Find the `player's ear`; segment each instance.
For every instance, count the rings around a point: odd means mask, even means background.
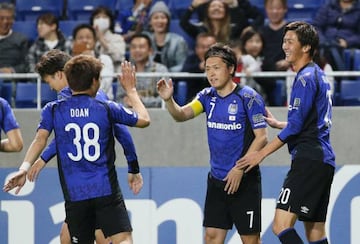
[[[303,52],[305,52],[305,53],[310,51],[311,47],[310,45],[306,45],[302,47]]]

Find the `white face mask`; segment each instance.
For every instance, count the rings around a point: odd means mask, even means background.
[[[95,18],[93,22],[93,26],[96,28],[97,27],[100,31],[104,32],[109,29],[110,25],[110,21],[109,18],[99,17],[101,18]]]

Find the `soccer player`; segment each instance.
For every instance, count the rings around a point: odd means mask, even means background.
[[[291,168],[283,184],[277,204],[273,225],[273,230],[283,244],[297,244],[303,242],[293,227],[297,219],[304,222],[306,234],[309,243],[324,244],[328,243],[325,231],[325,224],[330,191],[335,167],[335,156],[329,140],[331,124],[332,107],[330,86],[323,71],[312,60],[314,53],[317,49],[319,41],[318,35],[313,26],[303,22],[291,22],[285,28],[282,47],[288,60],[297,74],[295,78],[291,94],[287,122],[278,121],[269,111],[266,120],[271,127],[282,129],[280,133],[272,141],[259,151],[245,156],[238,163],[238,168],[244,168],[246,172],[255,167],[267,156],[274,152],[287,143],[292,159]]]
[[[237,57],[230,47],[221,44],[217,44],[210,47],[205,56],[205,73],[212,87],[206,88],[199,92],[193,101],[181,107],[173,100],[173,86],[172,81],[159,80],[157,85],[159,94],[165,102],[169,112],[176,121],[182,122],[193,118],[204,112],[206,113],[207,123],[208,142],[210,151],[210,170],[207,181],[207,192],[204,210],[205,243],[224,243],[227,232],[235,224],[243,244],[260,244],[261,218],[261,179],[259,166],[246,173],[236,167],[236,161],[249,152],[260,150],[267,142],[267,134],[266,123],[264,119],[265,107],[262,97],[251,88],[246,86],[242,87],[232,81],[237,67]]]
[[[64,68],[65,74],[72,92],[72,96],[68,98],[49,103],[43,108],[39,125],[36,135],[25,156],[24,161],[17,174],[4,185],[4,192],[17,187],[17,193],[25,183],[26,173],[31,165],[39,156],[45,146],[50,133],[54,130],[57,149],[59,175],[65,201],[66,218],[72,243],[90,243],[94,241],[94,232],[96,227],[101,228],[105,235],[109,237],[113,243],[132,243],[132,228],[118,182],[114,162],[115,158],[113,128],[116,123],[122,123],[130,126],[147,127],[150,123],[150,118],[136,91],[136,81],[134,67],[128,61],[122,62],[122,72],[120,81],[132,103],[134,111],[129,110],[120,105],[110,101],[104,102],[94,98],[100,86],[100,74],[102,67],[101,62],[92,56],[78,55],[67,62]]]
[[[66,62],[70,60],[71,56],[66,53],[56,49],[53,49],[44,54],[36,65],[35,69],[43,79],[49,84],[51,88],[57,91],[59,98],[67,98],[71,96],[71,89],[69,88],[66,76],[63,70]],[[128,183],[134,194],[137,194],[142,189],[143,181],[140,171],[134,144],[130,133],[127,127],[121,124],[115,124],[114,129],[114,134],[116,138],[122,146],[128,163]],[[27,175],[29,180],[34,181],[42,169],[50,159],[56,155],[56,149],[55,140],[53,140],[47,148],[43,152],[40,157],[32,166]],[[69,233],[67,228],[66,220],[61,230],[60,239],[62,244],[66,244],[71,243]],[[97,244],[106,243],[100,230],[96,230],[96,240]],[[104,92],[100,88],[97,93],[96,98],[102,101],[109,100]]]
[[[23,146],[23,141],[19,125],[9,104],[6,100],[0,97],[0,131],[3,130],[6,135],[7,138],[1,140],[0,147],[0,151],[3,152],[18,152],[22,150]]]

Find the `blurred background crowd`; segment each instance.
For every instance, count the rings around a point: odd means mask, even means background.
[[[338,71],[360,71],[360,4],[358,0],[169,0],[162,1],[156,0],[16,0],[0,1],[0,95],[8,100],[13,107],[35,107],[37,103],[25,100],[33,89],[36,94],[35,81],[27,79],[2,78],[1,74],[33,73],[37,62],[44,53],[52,49],[59,49],[72,55],[87,54],[99,58],[103,64],[101,87],[110,99],[123,103],[128,106],[126,97],[116,81],[114,74],[121,72],[120,63],[126,59],[134,63],[137,72],[170,74],[176,72],[204,73],[204,54],[211,45],[217,42],[228,43],[236,53],[238,58],[237,72],[245,75],[234,78],[234,82],[249,85],[262,94],[269,106],[286,106],[287,102],[286,93],[291,87],[292,78],[283,76],[253,77],[253,72],[270,71],[292,72],[282,50],[282,36],[285,25],[290,22],[300,20],[313,24],[318,31],[320,39],[320,45],[314,61],[327,72]],[[360,78],[343,76],[338,77],[328,76],[334,97],[335,105],[360,105]],[[209,85],[205,77],[190,77],[174,78],[176,98],[181,105],[188,102],[201,90]],[[156,81],[163,76],[138,77],[138,90],[145,105],[150,108],[161,108],[161,101],[156,90]],[[42,94],[45,104],[47,91],[51,94],[49,100],[57,98],[45,85]],[[350,99],[345,98],[345,91],[351,91]]]

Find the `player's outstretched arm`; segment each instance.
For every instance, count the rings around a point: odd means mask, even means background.
[[[119,76],[119,80],[127,95],[134,111],[137,112],[138,116],[138,121],[136,125],[136,127],[140,127],[142,128],[147,127],[150,123],[150,118],[149,114],[141,100],[137,92],[136,87],[136,83],[135,68],[130,62],[126,61],[124,61],[121,65],[121,75]]]

